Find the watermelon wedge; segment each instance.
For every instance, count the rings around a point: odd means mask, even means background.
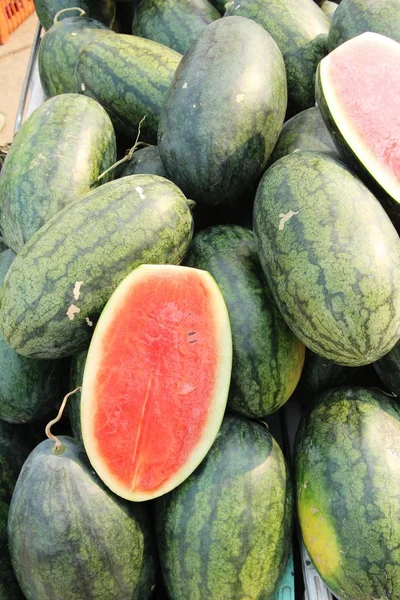
[[[325,122],[334,140],[346,163],[353,167],[366,182],[373,185],[373,189],[379,197],[384,191],[384,205],[396,222],[400,216],[400,80],[398,76],[400,69],[400,43],[376,33],[366,32],[342,44],[321,61],[318,68],[316,80],[316,98]]]
[[[227,402],[232,367],[232,338],[227,308],[216,282],[208,272],[188,267],[168,265],[142,265],[130,273],[117,288],[102,313],[93,336],[86,361],[82,387],[81,406],[82,438],[91,464],[105,484],[115,493],[124,498],[135,501],[144,501],[163,495],[183,482],[197,467],[213,444],[220,427]]]

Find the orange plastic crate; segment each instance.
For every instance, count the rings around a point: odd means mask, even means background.
[[[32,12],[34,12],[34,4],[33,0],[0,0],[0,44],[6,43],[10,34],[21,25]]]

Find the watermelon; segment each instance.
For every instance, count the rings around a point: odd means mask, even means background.
[[[141,141],[155,141],[161,109],[170,83],[181,59],[181,55],[173,50],[156,42],[129,35],[118,34],[111,36],[103,36],[85,44],[81,50],[76,67],[75,78],[76,91],[95,99],[108,111],[115,126],[125,134],[135,137],[139,123],[146,116],[141,128]]]
[[[141,501],[157,497],[171,490],[187,478],[203,459],[217,435],[227,403],[232,361],[232,339],[227,309],[219,288],[209,273],[188,267],[169,265],[142,265],[128,275],[113,294],[102,313],[92,339],[86,361],[82,388],[81,409],[82,436],[86,451],[93,467],[111,490],[128,500]]]
[[[306,150],[322,152],[339,159],[339,154],[328,130],[324,122],[318,107],[312,107],[297,114],[285,122],[273,151],[269,160],[270,165],[283,156],[299,150]]]
[[[298,338],[314,352],[334,362],[347,366],[358,366],[378,360],[394,346],[400,335],[400,246],[398,234],[379,202],[359,180],[340,162],[322,153],[302,151],[293,153],[282,158],[266,171],[257,190],[254,211],[254,229],[260,258],[268,283],[283,317]]]
[[[131,159],[120,166],[117,170],[117,177],[123,177],[136,174],[152,174],[167,178],[167,175],[160,156],[159,151],[157,146],[150,145],[134,152],[134,153]]]
[[[17,256],[1,289],[0,328],[5,341],[20,354],[33,358],[58,358],[75,354],[89,345],[95,321],[115,288],[130,271],[142,263],[181,263],[192,237],[193,221],[188,201],[182,193],[172,182],[154,175],[132,175],[103,185],[87,194],[77,202],[72,203],[51,219],[32,237]]]
[[[374,363],[375,370],[389,392],[399,397],[400,397],[400,340],[390,352]]]
[[[34,0],[35,9],[40,22],[46,31],[55,23],[70,15],[71,17],[71,12],[65,9],[75,8],[77,12],[82,10],[89,17],[102,22],[108,27],[112,26],[115,15],[115,0]]]
[[[22,590],[28,600],[52,600],[64,598],[71,600],[109,600],[114,597],[120,600],[148,600],[155,585],[155,560],[150,519],[146,507],[128,503],[114,495],[103,485],[92,470],[80,443],[64,435],[60,439],[62,446],[60,451],[56,451],[52,441],[46,440],[39,444],[28,457],[20,473],[11,502],[8,523],[10,554],[14,570]]]
[[[89,192],[92,186],[97,186],[97,176],[116,161],[116,142],[113,126],[105,110],[94,100],[75,94],[63,94],[48,100],[36,109],[25,122],[15,138],[4,164],[0,181],[0,227],[7,245],[18,253],[31,236],[46,222],[68,204]]]
[[[155,511],[157,539],[162,570],[169,597],[175,600],[220,600],[224,599],[273,600],[290,551],[292,519],[292,493],[290,476],[282,453],[275,440],[263,425],[235,416],[226,416],[217,439],[201,465],[181,486],[156,501]]]
[[[220,288],[228,308],[232,331],[233,349],[232,377],[227,408],[246,416],[256,418],[261,418],[278,410],[290,397],[299,380],[304,361],[305,348],[295,337],[282,318],[267,288],[259,261],[252,231],[237,225],[221,225],[204,229],[195,235],[185,260],[186,265],[208,271],[213,276]]]
[[[53,408],[58,397],[61,393],[65,380],[64,376],[65,366],[64,361],[46,360],[34,360],[26,358],[18,354],[5,343],[4,339],[0,335],[0,419],[12,423],[24,423],[37,420]],[[0,285],[2,284],[15,257],[14,253],[10,249],[0,253]],[[0,481],[0,491],[2,486]]]
[[[73,435],[73,437],[82,442],[81,423],[80,413],[81,407],[81,392],[79,389],[69,400],[67,406],[68,414]],[[70,382],[70,386],[71,390],[82,386],[84,370],[87,354],[87,350],[84,351],[74,356],[71,361]]]
[[[321,9],[311,0],[232,0],[226,4],[226,10],[225,17],[234,15],[250,18],[257,22],[272,36],[282,52],[286,69],[289,101],[301,110],[314,106],[315,102],[315,93],[314,86],[316,69],[319,62],[328,52],[327,44],[330,21]]]
[[[286,109],[286,84],[284,63],[279,49],[269,34],[251,20],[240,17],[218,19],[207,27],[183,58],[170,87],[162,110],[158,133],[158,142],[161,158],[170,178],[193,200],[210,204],[217,204],[230,200],[244,192],[261,174],[280,132]]]
[[[1,558],[0,565],[0,596],[1,600],[25,600],[25,597],[20,589],[14,573],[9,555],[7,529],[7,525],[9,506],[7,503],[0,499],[0,554]]]
[[[153,40],[171,48],[182,54],[186,52],[205,28],[210,23],[222,17],[216,8],[207,0],[141,0],[135,8],[132,32],[136,35]]]
[[[322,11],[326,14],[331,21],[332,21],[333,16],[338,7],[338,4],[333,1],[329,0],[323,0],[320,6]],[[328,36],[328,47],[329,45],[329,34]],[[331,27],[330,30],[331,32]]]
[[[400,536],[400,475],[398,458],[400,451],[400,407],[390,398],[378,390],[348,387],[322,394],[318,403],[304,421],[297,434],[295,452],[297,511],[303,540],[315,567],[334,595],[342,600],[400,600],[400,562],[399,558]]]
[[[328,42],[329,50],[331,51],[348,40],[366,32],[371,32],[380,33],[400,43],[400,5],[399,0],[343,0],[335,12],[331,25],[328,38]]]
[[[316,84],[317,100],[323,117],[345,161],[369,184],[373,186],[395,224],[400,227],[400,133],[396,130],[397,115],[400,108],[400,96],[397,92],[398,83],[396,73],[400,66],[400,44],[380,34],[368,32],[349,40],[330,53],[319,65]]]
[[[70,93],[75,92],[74,70],[79,57],[79,53],[84,44],[97,37],[114,33],[110,29],[99,21],[83,16],[69,16],[60,21],[56,21],[43,37],[40,44],[38,54],[38,65],[41,84],[47,98],[63,93]]]

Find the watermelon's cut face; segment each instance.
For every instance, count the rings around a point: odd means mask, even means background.
[[[400,44],[380,34],[367,32],[344,43],[323,59],[320,64],[320,80],[324,97],[332,117],[340,133],[361,164],[390,196],[400,203],[400,81],[398,75],[400,68]]]
[[[118,495],[133,501],[149,500],[168,492],[187,478],[203,459],[217,436],[226,406],[232,366],[232,341],[228,313],[221,292],[211,275],[204,271],[187,267],[167,265],[142,265],[126,277],[111,297],[100,318],[93,336],[86,361],[82,389],[81,413],[83,442],[92,465],[108,487]]]

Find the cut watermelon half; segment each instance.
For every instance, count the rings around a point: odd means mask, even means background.
[[[362,174],[370,176],[397,204],[400,200],[400,44],[380,34],[367,32],[352,39],[339,46],[321,61],[318,68],[316,82],[316,97],[323,117],[339,149],[347,162]]]
[[[170,491],[186,479],[202,461],[217,436],[226,406],[230,382],[232,361],[232,341],[228,312],[222,295],[215,281],[208,272],[187,267],[167,265],[142,265],[127,276],[114,292],[101,315],[93,336],[86,361],[82,386],[81,405],[82,435],[86,451],[93,467],[107,486],[118,495],[133,501],[149,500]]]

